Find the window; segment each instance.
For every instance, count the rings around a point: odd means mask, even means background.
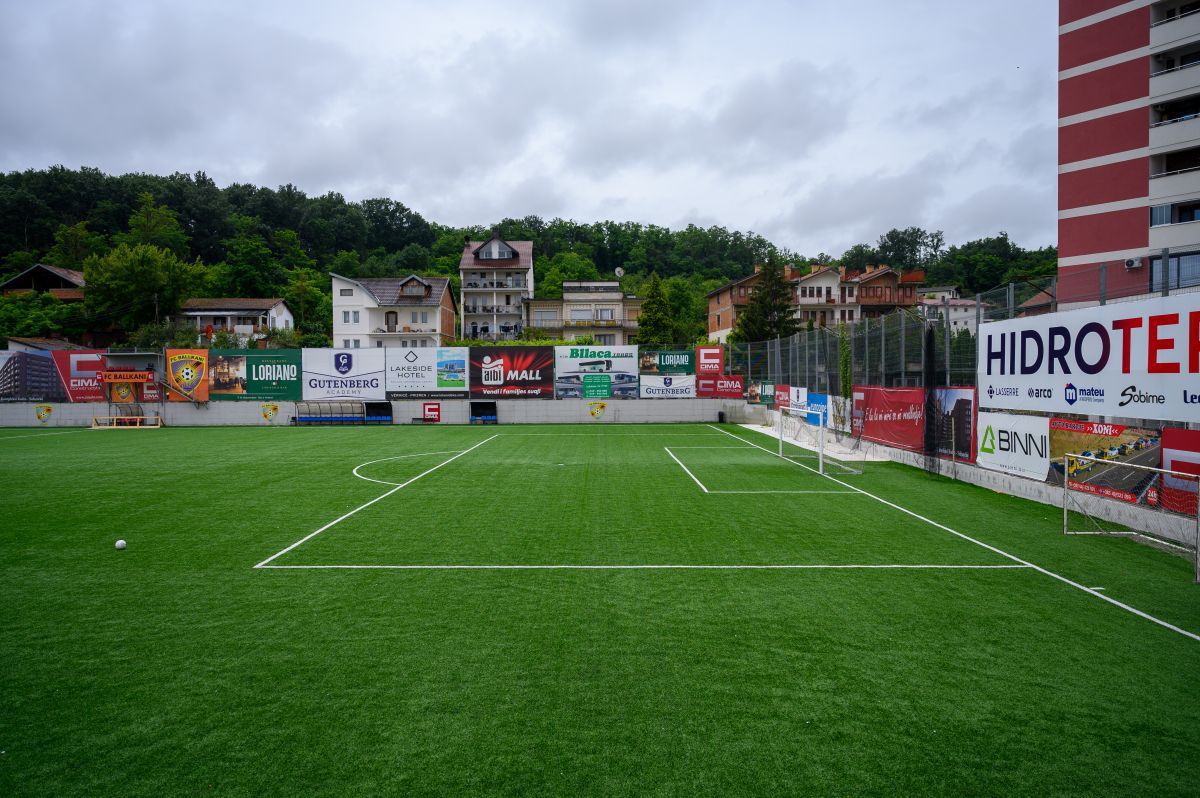
[[[360,323],[360,311],[353,311],[352,316],[352,320],[354,324]]]
[[[350,339],[343,339],[343,344],[342,348],[347,349],[351,348]]]
[[[743,296],[742,297],[746,296],[746,288],[744,287],[739,287],[739,296]]]
[[[376,347],[379,348],[381,348],[383,344],[382,345],[382,341],[378,341],[377,339],[376,343]]]
[[[343,311],[343,324],[350,324],[350,311]]]
[[[719,330],[721,323],[721,314],[717,313],[719,314],[716,314],[716,326]]]
[[[534,310],[534,320],[538,322],[551,323],[556,320],[556,313],[552,310]]]
[[[615,334],[599,334],[595,336],[597,344],[602,345],[616,345],[616,338]]]
[[[590,321],[592,317],[590,309],[584,308],[585,309],[571,308],[570,315],[572,321]]]
[[[425,339],[421,339],[420,342],[420,347],[422,348],[426,348],[428,343],[429,342]]]
[[[401,348],[408,348],[409,344],[408,339],[407,341],[406,339],[401,341]]]
[[[291,320],[289,319],[285,319],[284,322],[284,328],[286,329],[290,329],[291,327]]]
[[[411,323],[417,323],[419,315],[417,311],[411,311]]]
[[[343,288],[339,290],[339,295],[345,297],[353,296],[353,289],[349,288]]]
[[[849,297],[853,297],[854,295],[854,290],[855,292],[854,286],[850,285],[852,286],[847,286],[847,296]]]
[[[420,317],[421,315],[421,323],[424,324],[428,323],[428,312],[421,312]]]
[[[420,282],[412,281],[404,285],[403,292],[404,295],[417,296],[424,296],[425,292],[425,288]]]
[[[597,310],[597,318],[601,320],[605,320],[609,321],[614,320],[615,317],[613,308],[602,308]]]

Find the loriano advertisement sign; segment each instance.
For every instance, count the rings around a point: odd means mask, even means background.
[[[385,348],[386,372],[385,386],[387,399],[463,399],[469,397],[468,376],[469,348],[463,347],[396,348]]]
[[[383,348],[369,349],[303,349],[302,361],[303,400],[355,399],[360,400],[385,400],[385,356]]]
[[[559,399],[637,399],[639,391],[639,369],[638,346],[559,346],[554,348],[555,356],[555,397]]]
[[[1188,293],[984,324],[979,331],[977,378],[980,405],[988,408],[1164,420],[1200,419],[1200,293]]]
[[[269,401],[295,401],[302,398],[302,355],[300,350],[215,350],[210,350],[208,372],[210,399],[217,401],[242,400]]]
[[[651,350],[641,349],[639,356],[639,372],[643,375],[688,375],[695,374],[695,350]]]

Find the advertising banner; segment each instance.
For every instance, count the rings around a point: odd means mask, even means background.
[[[756,381],[749,384],[746,401],[751,404],[759,404],[772,405],[774,398],[774,384],[769,382]]]
[[[981,405],[992,408],[1168,420],[1196,418],[1200,411],[1200,292],[1114,304],[985,324],[979,330],[977,374]]]
[[[697,355],[696,372],[698,376],[718,376],[724,374],[725,358],[725,351],[723,346],[702,346],[696,348]]]
[[[209,400],[208,370],[209,349],[166,349],[168,400],[173,401],[188,401],[203,402]]]
[[[920,388],[890,388],[855,386],[853,390],[855,434],[860,434],[864,439],[914,451],[924,451],[924,390]]]
[[[467,372],[469,353],[468,347],[398,348],[384,348],[386,355],[386,373],[385,386],[387,399],[460,399],[468,397]]]
[[[934,397],[938,415],[930,421],[935,425],[935,438],[938,455],[974,463],[976,455],[974,437],[976,424],[975,413],[975,389],[971,387],[945,387],[934,389]]]
[[[1148,472],[1137,469],[1122,469],[1115,466],[1120,463],[1130,463],[1158,468],[1161,461],[1159,433],[1153,429],[1066,419],[1052,418],[1049,423],[1052,467],[1051,481],[1061,485],[1065,454],[1075,454],[1104,461],[1072,460],[1069,464],[1071,471],[1066,476],[1073,489],[1127,502],[1137,502],[1143,488],[1149,485]]]
[[[806,401],[803,404],[807,406],[809,411],[806,415],[806,422],[811,425],[821,425],[821,414],[828,414],[828,395],[817,393],[807,393]],[[796,405],[800,406],[801,402]]]
[[[977,464],[985,468],[1041,481],[1047,481],[1051,467],[1049,429],[1050,418],[1045,417],[979,411],[978,416],[978,439]]]
[[[70,402],[101,402],[106,401],[101,373],[106,369],[105,354],[102,350],[78,351],[52,351],[53,360]]]
[[[638,347],[634,346],[554,346],[555,397],[561,399],[605,399],[609,398],[628,399],[638,399],[638,372],[639,366]]]
[[[1200,475],[1200,430],[1190,430],[1167,427],[1162,432],[1161,468],[1167,469],[1196,477]],[[1197,480],[1170,475],[1163,476],[1159,499],[1161,506],[1171,511],[1191,515],[1197,514]]]
[[[808,401],[808,389],[805,387],[791,387],[789,392],[788,403],[788,407],[803,407],[807,405]]]
[[[492,347],[470,347],[469,386],[470,395],[475,398],[523,398],[554,399],[554,346],[496,346]]]
[[[658,375],[684,375],[695,374],[695,352],[691,350],[648,350],[642,349],[639,356],[639,370],[641,374]]]
[[[696,377],[692,375],[680,375],[664,376],[642,375],[640,386],[640,397],[646,399],[663,399],[696,398]]]
[[[774,403],[776,407],[782,409],[790,407],[791,391],[791,386],[776,384],[774,387]]]
[[[0,352],[0,401],[18,401],[61,402],[66,401],[66,392],[49,352]]]
[[[304,400],[331,400],[338,399],[385,400],[385,356],[383,348],[370,349],[304,349],[302,353],[302,395]]]
[[[217,350],[210,350],[209,373],[210,399],[217,400],[295,401],[302,398],[301,370],[302,358],[300,350]]]
[[[149,403],[162,402],[162,393],[160,384],[157,380],[154,372],[150,372],[151,379],[143,383],[138,384],[139,396],[139,401]]]
[[[745,384],[743,375],[707,376],[697,375],[696,380],[697,397],[707,398],[743,399],[745,395]]]

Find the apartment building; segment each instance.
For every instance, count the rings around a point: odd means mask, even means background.
[[[1200,284],[1200,67],[1200,2],[1129,0],[1059,0],[1059,238],[1058,301],[1060,306],[1095,304],[1100,299],[1143,295],[1171,288]]]
[[[919,289],[924,279],[924,271],[902,273],[883,265],[869,265],[864,272],[848,272],[845,267],[815,266],[811,272],[793,280],[793,294],[797,318],[803,323],[812,322],[816,327],[831,326],[841,323],[852,324],[864,318],[874,318],[888,314],[899,308],[916,306],[920,299]]]
[[[564,281],[562,299],[527,299],[527,325],[544,331],[551,337],[569,340],[590,335],[598,345],[625,345],[635,343],[642,299],[623,293],[619,281]]]
[[[482,242],[466,240],[460,260],[460,305],[462,310],[460,332],[463,338],[493,340],[513,340],[519,336],[524,324],[525,300],[532,299],[534,292],[533,241],[505,241],[494,233],[490,239]]]
[[[753,290],[760,277],[761,265],[756,265],[752,274],[739,278],[724,285],[706,295],[708,306],[707,318],[708,338],[723,343],[727,341],[735,326],[737,318],[748,303]],[[784,280],[792,283],[801,276],[803,271],[795,266],[784,266]]]
[[[371,278],[353,279],[331,273],[333,308],[333,344],[335,348],[421,348],[445,345],[455,339],[457,327],[457,309],[448,278],[409,276],[401,278]]]

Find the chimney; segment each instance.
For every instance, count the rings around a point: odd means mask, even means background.
[[[762,269],[762,264],[755,264],[754,267],[754,273],[761,273]]]
[[[839,276],[841,280],[846,280],[846,266],[839,266],[838,269]]]

